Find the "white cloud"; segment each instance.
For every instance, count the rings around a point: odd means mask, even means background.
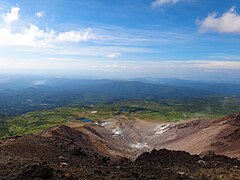
[[[111,59],[117,58],[122,54],[119,52],[112,52],[114,53],[107,54],[106,57],[109,58],[113,58]]]
[[[90,39],[94,39],[94,37],[92,36],[90,36],[90,32],[93,31],[89,28],[87,28],[84,32],[74,31],[70,31],[62,33],[59,34],[57,38],[58,41],[63,42],[72,42],[76,43],[82,41],[88,41]]]
[[[235,7],[231,7],[228,12],[225,13],[221,16],[217,16],[217,13],[212,13],[207,16],[204,20],[196,22],[201,26],[199,28],[200,32],[215,31],[215,32],[226,33],[240,33],[240,15],[238,14],[237,13]]]
[[[8,27],[0,28],[0,46],[29,46],[44,47],[48,47],[58,43],[77,43],[82,41],[86,41],[94,38],[90,33],[91,30],[89,28],[84,30],[78,31],[69,31],[61,33],[57,33],[53,30],[47,31],[41,29],[37,26],[32,24],[28,27],[24,27],[20,32],[12,32]]]
[[[108,65],[100,66],[100,68],[105,69],[124,69],[128,68],[128,69],[130,68],[125,65],[119,64],[110,64]]]
[[[0,72],[12,72],[44,74],[45,73],[59,75],[68,75],[81,74],[85,76],[88,75],[98,77],[118,77],[127,77],[125,78],[134,77],[160,77],[197,78],[202,77],[206,78],[227,77],[231,78],[235,77],[239,77],[240,62],[222,61],[210,61],[206,60],[188,61],[163,61],[159,62],[149,61],[142,61],[140,64],[139,61],[126,61],[116,62],[112,63],[108,61],[99,61],[79,60],[68,58],[43,59],[36,59],[38,58],[30,59],[15,59],[1,60],[0,56]]]
[[[19,19],[19,15],[20,9],[19,7],[14,7],[10,9],[12,10],[11,11],[5,14],[2,15],[4,16],[2,16],[5,22],[8,24],[12,23],[13,21],[17,21]]]
[[[226,54],[222,53],[218,53],[215,55],[209,56],[209,58],[219,59],[226,60],[236,61],[240,61],[240,55]]]
[[[121,55],[113,52],[135,53],[140,52],[155,52],[154,48],[148,47],[148,45],[152,45],[153,42],[156,45],[160,45],[164,44],[189,41],[190,37],[189,37],[182,33],[164,32],[157,30],[144,30],[124,28],[115,26],[106,26],[98,28],[96,27],[92,29],[88,28],[76,29],[70,29],[64,33],[54,29],[41,28],[24,20],[21,20],[21,24],[26,24],[23,26],[17,25],[17,26],[6,24],[0,27],[0,47],[7,46],[9,47],[8,51],[41,52],[53,54],[74,55],[98,56],[102,57],[115,58]],[[82,44],[78,43],[80,42],[91,41],[94,46],[86,43]],[[13,48],[10,46],[21,46],[21,48]],[[141,46],[143,43],[145,47]],[[70,46],[69,44],[74,44]]]
[[[22,31],[14,33],[7,27],[3,28],[0,28],[0,46],[12,46],[10,45],[17,46],[45,46],[47,45],[55,39],[56,33],[52,30],[48,32],[45,31],[34,25],[30,25],[29,27],[24,27],[24,29]]]
[[[191,65],[199,68],[208,69],[233,69],[240,70],[240,62],[232,61],[214,61],[202,60],[198,60],[196,61],[189,61],[193,64]]]
[[[44,17],[45,14],[44,11],[38,11],[40,12],[36,12],[35,15],[36,17],[40,18]]]
[[[3,18],[6,24],[4,26],[0,27],[0,46],[20,46],[43,47],[48,47],[61,44],[68,43],[78,43],[83,41],[87,41],[91,39],[97,39],[91,32],[93,31],[89,28],[80,30],[72,30],[64,32],[57,32],[54,30],[48,30],[42,29],[37,26],[33,24],[31,24],[28,26],[13,27],[8,25],[11,23],[19,19],[19,15],[20,9],[19,7],[15,7],[11,8],[10,12],[3,14]],[[44,12],[45,11],[35,12],[35,16],[39,17],[43,17],[44,16]]]
[[[177,4],[175,3],[179,2],[179,0],[154,0],[156,1],[152,2],[152,7],[157,7],[162,6],[168,4]]]

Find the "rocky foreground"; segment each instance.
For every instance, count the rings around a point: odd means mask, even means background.
[[[101,126],[92,125],[88,125],[80,127],[71,127],[65,126],[53,127],[46,131],[36,135],[29,135],[21,137],[17,137],[0,142],[0,179],[95,179],[228,179],[240,179],[240,161],[236,158],[232,158],[221,155],[216,155],[212,150],[204,152],[199,155],[192,155],[183,151],[176,151],[164,149],[157,150],[151,149],[139,155],[138,153],[148,148],[146,144],[135,146],[129,145],[127,138],[131,137],[135,140],[142,140],[136,138],[137,134],[132,134],[128,132],[130,136],[125,138],[125,142],[116,147],[110,145],[114,142],[106,143],[106,136],[109,136],[107,140],[119,138],[119,142],[124,140],[124,136],[119,137],[121,132],[127,131],[126,126],[124,131],[119,128],[110,137],[110,134],[101,134],[98,128],[104,128],[102,123]],[[223,119],[210,122],[219,126],[227,125],[229,135],[224,132],[224,136],[217,134],[218,140],[224,139],[219,147],[228,147],[229,143],[239,142],[239,114]],[[183,128],[195,127],[196,122],[192,122],[185,125],[179,123],[176,127],[180,129],[172,128],[176,131]],[[163,129],[158,129],[157,132],[161,130],[161,134],[167,133],[165,125]],[[232,124],[235,128],[230,131]],[[89,128],[92,126],[97,128]],[[239,144],[234,145],[239,147]],[[129,157],[126,153],[129,152]]]

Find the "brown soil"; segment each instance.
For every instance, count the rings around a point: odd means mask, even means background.
[[[161,124],[154,122],[146,122],[138,120],[132,121],[127,121],[120,118],[116,119],[110,119],[92,124],[64,126],[54,127],[36,135],[30,135],[22,137],[18,137],[0,142],[0,179],[194,179],[240,179],[240,163],[237,159],[240,155],[240,115],[235,115],[220,119],[207,121],[205,120],[197,120],[189,122],[183,122],[175,124]],[[181,151],[169,151],[171,150],[183,150]],[[230,157],[237,157],[232,160]],[[192,154],[201,154],[200,156]]]
[[[97,147],[98,151],[113,157],[119,157],[117,156],[127,157],[133,160],[142,153],[146,151],[150,151],[153,149],[159,149],[166,148],[172,150],[179,150],[186,151],[192,154],[199,154],[203,152],[212,150],[217,154],[240,158],[240,115],[233,115],[222,119],[212,120],[196,120],[185,122],[164,124],[160,124],[156,122],[149,122],[138,120],[130,121],[119,118],[117,119],[110,119],[93,124],[87,124],[84,126],[72,125],[73,128],[89,136],[92,142]]]

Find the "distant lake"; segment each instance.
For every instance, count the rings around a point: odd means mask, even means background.
[[[86,118],[79,118],[76,120],[79,120],[85,123],[89,122],[93,122],[93,120]]]

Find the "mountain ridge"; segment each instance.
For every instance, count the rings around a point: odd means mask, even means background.
[[[136,153],[135,148],[141,149],[141,143],[134,147],[130,146],[132,152],[125,149],[120,150],[122,145],[116,139],[123,141],[121,132],[125,134],[126,138],[129,136],[133,141],[137,141],[141,140],[138,133],[132,134],[131,128],[140,128],[132,123],[128,124],[130,129],[126,126],[114,131],[106,132],[99,130],[108,127],[117,129],[113,122],[109,124],[105,121],[99,121],[94,124],[73,124],[72,127],[62,126],[53,127],[38,134],[12,138],[0,142],[0,155],[1,161],[0,178],[5,179],[11,179],[15,178],[20,179],[47,179],[100,179],[167,179],[200,179],[206,178],[221,179],[235,179],[239,178],[240,170],[240,161],[235,158],[231,158],[221,155],[215,154],[213,150],[207,149],[199,155],[194,155],[183,151],[169,150],[162,148],[156,151],[155,147],[146,150],[147,147],[143,144],[143,149]],[[228,133],[235,144],[239,146],[239,134],[234,134],[235,138],[232,139],[232,133],[239,129],[240,114],[220,119],[211,120],[209,124],[216,124],[220,126],[232,127]],[[194,127],[198,121],[183,123],[178,123],[176,127],[178,131],[186,132],[185,128]],[[104,139],[111,133],[114,142],[119,144],[117,147],[106,143],[111,139]],[[156,129],[161,134],[168,133],[171,129],[166,130],[167,126],[162,124],[162,129]],[[214,137],[219,140],[217,134],[211,137]],[[129,131],[130,135],[126,135],[127,131]],[[154,136],[150,131],[149,135]],[[206,129],[207,123],[203,129]],[[221,149],[221,145],[217,147]]]

